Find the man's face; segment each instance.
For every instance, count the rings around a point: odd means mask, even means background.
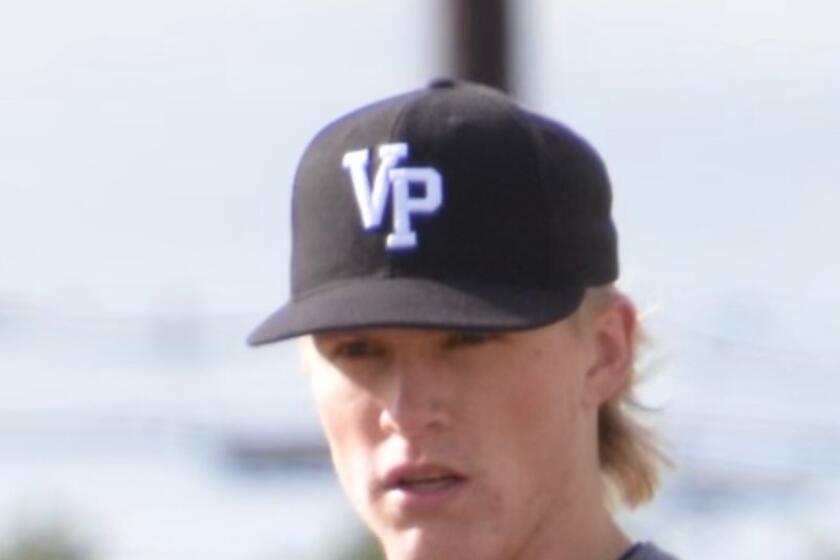
[[[546,552],[533,549],[549,542],[558,526],[574,524],[599,497],[595,415],[598,405],[591,400],[590,376],[598,358],[595,342],[566,320],[535,330],[489,334],[403,329],[363,330],[315,335],[310,369],[315,397],[339,478],[350,500],[393,559],[479,558],[483,560],[536,557]]]

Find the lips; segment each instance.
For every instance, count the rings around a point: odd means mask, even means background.
[[[385,478],[383,487],[387,491],[397,490],[413,494],[433,494],[445,491],[456,486],[460,485],[466,481],[466,477],[458,471],[447,466],[432,464],[411,465],[407,464],[391,470]]]
[[[378,480],[379,495],[387,506],[386,511],[393,515],[392,521],[396,523],[413,521],[430,516],[439,519],[448,512],[455,511],[469,494],[470,478],[464,472],[446,464],[426,462],[406,462],[389,469],[385,477]]]
[[[404,490],[422,493],[427,493],[445,489],[461,481],[461,477],[445,475],[438,477],[408,478],[399,480],[396,487]]]

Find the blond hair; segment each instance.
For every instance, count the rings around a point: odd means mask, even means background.
[[[651,411],[638,401],[636,390],[640,375],[638,371],[641,351],[647,340],[637,317],[633,334],[632,346],[633,358],[631,369],[621,389],[609,400],[601,405],[598,414],[598,449],[600,466],[605,488],[608,505],[614,506],[620,503],[629,508],[634,508],[652,499],[658,487],[663,468],[670,465],[657,434],[640,420],[641,413]],[[583,302],[573,319],[578,322],[589,320],[620,298],[627,298],[612,285],[588,289]]]

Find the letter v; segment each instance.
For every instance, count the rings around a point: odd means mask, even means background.
[[[408,153],[407,144],[400,143],[380,145],[379,154],[380,162],[374,178],[373,189],[371,187],[367,171],[369,159],[369,150],[360,150],[346,153],[343,158],[342,163],[343,168],[349,171],[357,204],[361,215],[363,227],[369,230],[380,226],[382,220],[390,186],[388,178],[389,171],[397,165]]]

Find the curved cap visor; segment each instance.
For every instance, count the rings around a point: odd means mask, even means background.
[[[368,279],[323,289],[303,297],[296,298],[267,318],[248,338],[248,344],[256,346],[318,332],[375,328],[415,328],[481,330],[517,330],[539,327],[566,318],[578,308],[583,298],[584,288],[578,285],[562,289],[546,289],[475,286],[446,284],[427,279],[405,278]]]

